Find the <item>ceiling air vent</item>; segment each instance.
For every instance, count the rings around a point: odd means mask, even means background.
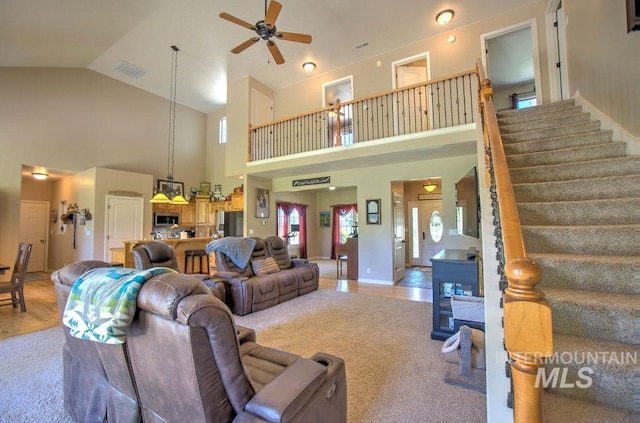
[[[145,70],[132,64],[125,61],[120,61],[113,69],[124,74],[137,79],[143,76],[146,72]]]

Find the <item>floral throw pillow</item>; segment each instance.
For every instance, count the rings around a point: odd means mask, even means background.
[[[254,274],[258,275],[262,275],[274,273],[278,272],[280,270],[275,260],[271,256],[266,258],[255,259],[251,261],[251,264]]]

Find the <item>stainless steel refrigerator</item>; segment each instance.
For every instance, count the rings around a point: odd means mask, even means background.
[[[235,212],[224,212],[224,236],[243,237],[243,211],[237,211]]]

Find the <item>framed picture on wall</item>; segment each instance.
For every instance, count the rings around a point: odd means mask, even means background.
[[[328,211],[320,211],[320,227],[330,227],[330,212]]]
[[[366,200],[366,224],[381,224],[380,213],[380,199],[376,199],[374,200]]]
[[[157,182],[157,188],[158,192],[162,192],[166,194],[170,194],[172,196],[179,195],[184,196],[184,182],[179,182],[173,181],[172,185],[172,189],[168,188],[171,186],[171,182],[167,180],[160,180],[160,178]]]
[[[261,189],[257,188],[256,191],[256,217],[261,218],[269,218],[269,191],[265,189]]]

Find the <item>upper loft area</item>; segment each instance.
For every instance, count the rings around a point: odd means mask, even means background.
[[[247,141],[247,174],[271,178],[357,167],[366,167],[419,160],[426,157],[437,158],[476,153],[476,139],[475,114],[477,109],[478,73],[475,68],[441,78],[420,82],[366,97],[342,102],[338,99],[332,100],[329,106],[306,113],[249,127]]]

